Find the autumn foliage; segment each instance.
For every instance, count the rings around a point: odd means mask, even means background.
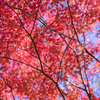
[[[98,87],[96,92],[92,80],[95,78],[100,80],[100,28],[99,30],[100,24],[100,0],[1,0],[0,3],[0,98],[3,100],[17,100],[18,97],[21,100],[27,99],[30,100],[100,100],[100,94],[97,92],[100,91],[100,87]],[[100,81],[97,83],[100,85]]]

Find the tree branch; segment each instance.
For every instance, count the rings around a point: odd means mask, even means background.
[[[69,83],[77,88],[85,91],[86,90],[78,86],[66,79],[63,80],[70,82]]]
[[[86,70],[85,68],[85,72],[87,83],[87,85],[89,93],[90,98],[91,98],[91,94],[90,89],[88,78],[86,71]],[[85,45],[85,34],[83,32],[84,43],[84,47]],[[85,54],[84,56],[84,67],[85,65]]]
[[[0,55],[0,58],[10,59],[11,60],[19,62],[26,65],[31,67],[39,71],[41,71],[37,68],[33,67],[33,66],[26,63],[19,60],[14,59],[9,57],[1,57]]]
[[[37,59],[38,59],[38,57],[29,52],[28,51],[27,49],[23,49],[18,47],[13,46],[9,46],[9,47],[13,47],[17,49],[19,49],[25,51],[31,55],[33,57]],[[43,64],[44,65],[49,69],[51,70],[51,68],[41,60],[41,61]]]
[[[75,28],[73,21],[73,17],[72,17],[70,8],[69,8],[69,12],[71,17],[71,23],[73,27],[75,33],[78,41],[85,50],[87,54],[88,54],[92,57],[97,61],[100,63],[100,60],[98,59],[89,52],[85,47],[86,46],[83,46],[81,42],[79,40],[78,35]],[[67,0],[68,8],[69,6],[69,4]]]
[[[34,43],[35,50],[40,62],[41,70],[42,72],[43,70],[43,68],[42,64],[38,51],[35,43],[30,33],[25,29],[24,25],[19,16],[17,12],[14,11],[10,5],[6,2],[8,6],[9,8],[10,6],[10,8],[17,16],[23,28],[29,36],[32,41],[33,45]]]
[[[42,71],[30,65],[19,60],[14,59],[7,57],[0,57],[1,58],[9,59],[15,61],[19,62],[33,68],[39,71],[45,76],[49,78],[57,87],[57,88],[61,95],[63,99],[64,100],[65,100],[65,98],[60,89],[57,82],[55,82],[52,78]]]
[[[61,65],[64,57],[65,53],[67,50],[69,46],[68,44],[66,48],[67,49],[65,49],[61,59],[59,69],[58,73],[57,82],[59,81],[59,77]],[[72,39],[73,39],[75,35],[72,35],[74,36],[70,39],[69,43],[69,45]]]
[[[4,78],[0,72],[0,75],[3,80],[8,86],[10,88],[13,99],[14,100],[15,100],[14,94],[13,93],[12,88],[7,82]]]
[[[40,5],[42,0],[40,0],[36,13],[35,20],[33,24],[33,25],[32,29],[30,33],[31,35],[34,29],[35,23],[37,18]],[[25,1],[27,4],[29,3],[25,0]]]

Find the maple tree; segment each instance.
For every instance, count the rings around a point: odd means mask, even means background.
[[[100,26],[100,0],[1,0],[0,5],[0,98],[7,100],[15,100],[18,96],[21,100],[26,99],[32,100],[58,100],[58,98],[65,100],[99,100],[100,98],[94,95],[99,93],[94,92],[94,88],[91,81],[94,76],[99,79],[100,65],[100,33],[99,28],[95,34],[97,41],[93,42],[89,37],[89,34],[93,35],[96,30],[94,27],[96,25]]]

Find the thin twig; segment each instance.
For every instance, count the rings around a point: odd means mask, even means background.
[[[40,0],[36,13],[35,19],[33,25],[32,29],[30,33],[31,35],[34,29],[35,23],[37,18],[40,5],[42,0]],[[25,0],[25,1],[27,4],[29,3]]]
[[[65,49],[61,59],[59,69],[58,73],[57,82],[59,81],[59,77],[61,65],[64,57],[65,53],[67,50],[69,46],[69,45],[67,45],[66,49]],[[76,35],[72,35],[74,36],[70,39],[69,44],[71,44],[70,43],[74,37]]]
[[[66,79],[63,80],[70,82],[69,83],[77,88],[78,88],[85,91],[86,90],[78,86]]]
[[[87,86],[89,91],[90,98],[91,96],[90,87],[88,78],[87,73],[85,68],[85,73],[87,82]],[[84,43],[84,47],[85,45],[85,34],[83,32]],[[85,65],[85,54],[84,56],[84,67]]]
[[[4,57],[0,56],[0,58],[10,59],[11,60],[19,62],[26,65],[31,67],[39,71],[40,71],[40,70],[36,68],[31,65],[19,60],[14,59],[9,57]]]

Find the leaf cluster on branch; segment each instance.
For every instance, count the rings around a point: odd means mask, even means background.
[[[8,100],[16,100],[17,97],[21,99],[21,100],[26,99],[33,100],[57,100],[60,98],[63,100],[98,100],[100,99],[98,91],[100,90],[99,88],[97,92],[94,91],[93,82],[95,76],[98,80],[100,76],[100,69],[100,41],[99,37],[100,33],[99,28],[98,30],[94,27],[100,26],[100,1],[98,0],[40,0],[1,0],[0,5],[0,98]],[[89,36],[94,34],[96,39],[92,40]]]

